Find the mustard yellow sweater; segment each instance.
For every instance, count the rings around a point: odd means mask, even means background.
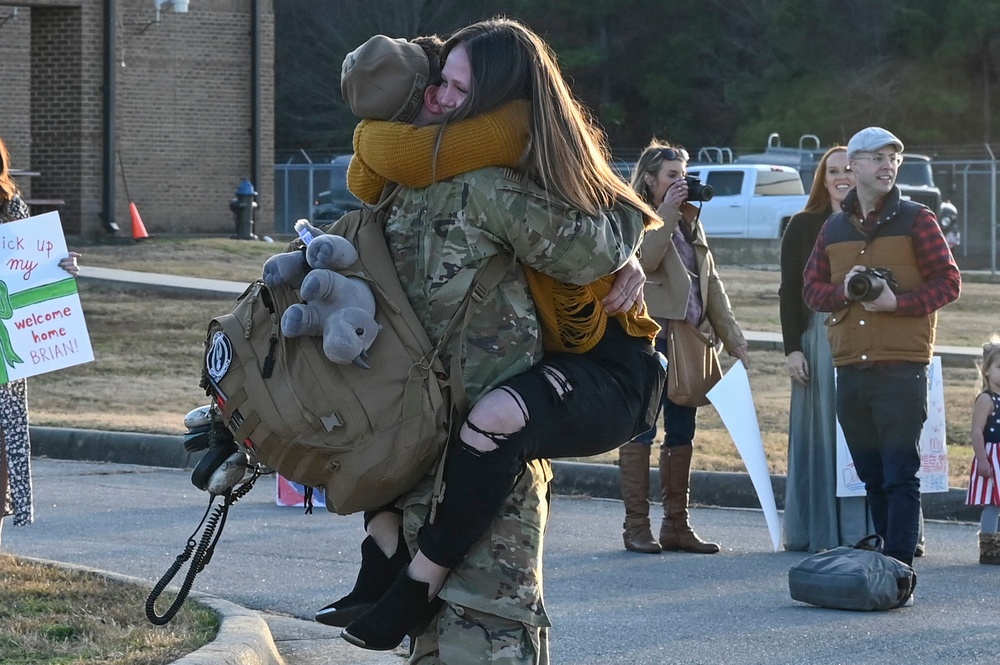
[[[397,182],[409,187],[421,188],[466,172],[489,166],[519,167],[530,135],[531,109],[529,101],[517,100],[485,114],[446,126],[435,160],[435,147],[438,142],[439,126],[422,127],[385,121],[363,120],[353,133],[355,154],[348,169],[348,186],[358,198],[369,203],[377,202],[387,182]],[[609,275],[583,286],[560,282],[525,265],[524,272],[536,304],[542,330],[543,344],[546,351],[584,353],[594,347],[604,334],[608,316],[600,302],[612,288],[615,276]],[[613,315],[631,336],[654,338],[660,328],[648,314],[643,303],[638,303],[626,313]]]
[[[410,187],[421,188],[456,175],[488,166],[518,167],[530,134],[531,118],[531,104],[525,100],[516,100],[488,113],[451,124],[442,135],[436,159],[433,158],[441,127],[437,125],[419,127],[404,123],[370,120],[362,120],[353,134],[354,156],[348,168],[347,180],[349,188],[361,201],[377,204],[386,182],[397,182]]]

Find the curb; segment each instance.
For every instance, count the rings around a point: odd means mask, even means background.
[[[203,453],[189,453],[184,449],[182,436],[145,433],[138,433],[65,428],[29,426],[33,455],[68,460],[93,461],[174,468],[194,468]]]
[[[218,618],[220,623],[218,632],[213,640],[197,650],[174,661],[171,665],[287,665],[279,654],[267,624],[257,612],[208,594],[193,592],[188,597],[212,610]],[[90,573],[118,583],[144,588],[150,587],[145,580],[98,569],[43,559],[19,556],[20,560],[67,570]]]
[[[193,469],[203,453],[189,453],[184,450],[181,436],[31,426],[32,455],[57,459],[116,463],[184,469]],[[556,494],[621,500],[619,473],[617,465],[563,461],[552,461],[554,476],[552,489]],[[760,504],[748,474],[733,472],[693,471],[691,475],[691,505],[760,509]],[[948,492],[922,495],[922,501],[925,519],[977,522],[979,518],[977,507],[965,505],[966,489],[952,488]],[[771,475],[771,482],[777,507],[783,510],[786,476]],[[659,471],[654,464],[651,470],[651,499],[658,500]]]
[[[745,473],[710,471],[691,471],[690,502],[692,506],[757,509],[761,506],[749,475]],[[566,496],[582,496],[622,500],[617,465],[559,461],[552,461],[554,475],[553,493]],[[952,488],[947,492],[923,494],[921,500],[924,518],[946,521],[979,522],[980,507],[965,505],[967,490],[960,488]],[[771,475],[770,480],[777,508],[784,510],[786,475]],[[659,468],[651,468],[650,501],[659,502]]]

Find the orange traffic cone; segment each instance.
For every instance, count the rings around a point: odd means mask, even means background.
[[[129,203],[132,223],[132,235],[134,240],[139,241],[149,237],[135,203]]]

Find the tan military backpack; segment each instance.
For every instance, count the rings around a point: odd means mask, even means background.
[[[208,328],[202,386],[215,401],[238,444],[255,459],[296,483],[325,489],[327,510],[344,514],[381,507],[412,487],[441,457],[454,419],[468,412],[459,357],[446,371],[439,359],[440,347],[432,345],[404,293],[384,237],[384,214],[377,208],[348,213],[328,231],[352,240],[361,257],[355,265],[341,273],[365,278],[375,294],[380,331],[368,354],[370,369],[333,363],[324,355],[321,337],[284,338],[279,327],[283,311],[298,300],[297,291],[289,287],[272,288],[257,280],[239,297],[233,312],[213,319]],[[503,253],[484,262],[442,339],[442,345],[454,334],[464,334],[479,301],[502,281],[514,262]]]

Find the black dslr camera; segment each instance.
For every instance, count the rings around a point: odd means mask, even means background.
[[[885,281],[891,291],[896,292],[897,284],[888,268],[880,267],[878,268],[867,268],[862,272],[854,274],[847,283],[847,297],[852,300],[866,302],[876,299],[882,293],[883,285],[880,279]]]
[[[685,181],[688,187],[688,192],[687,201],[692,202],[696,201],[705,202],[710,201],[714,195],[714,189],[709,185],[704,185],[698,177],[689,175],[685,177]]]

